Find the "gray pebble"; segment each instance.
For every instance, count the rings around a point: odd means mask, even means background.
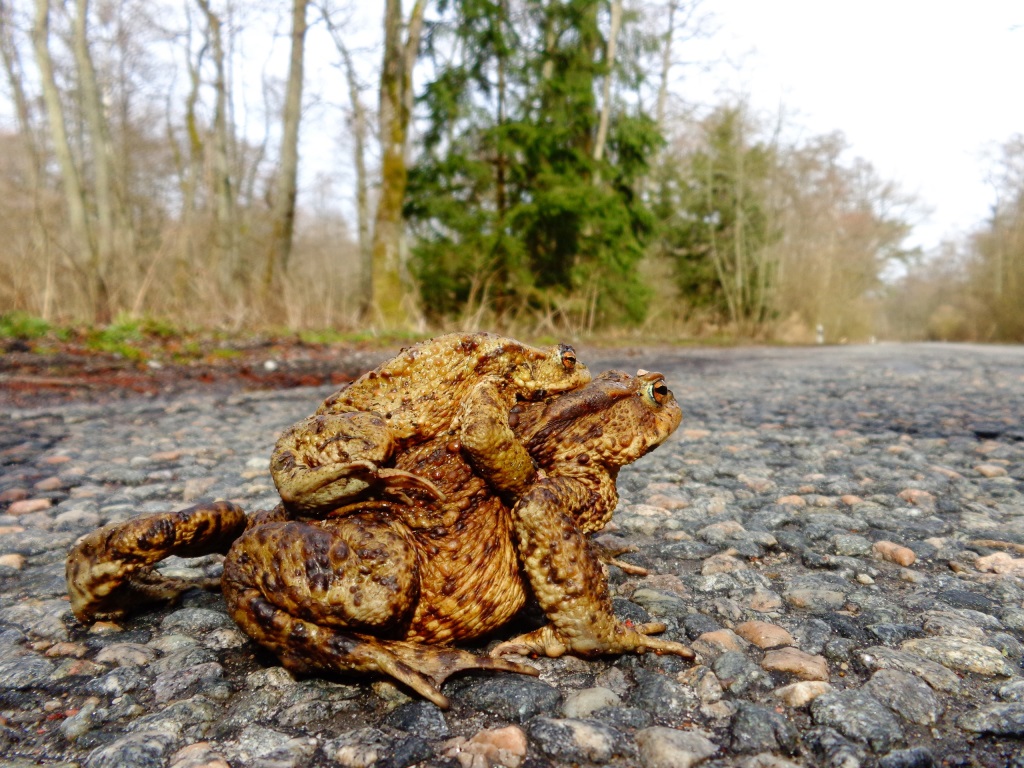
[[[894,715],[874,697],[862,689],[849,689],[828,692],[815,699],[811,705],[811,711],[815,724],[833,728],[849,738],[867,744],[876,752],[884,752],[902,743],[904,739],[903,730]]]
[[[895,713],[907,721],[921,725],[934,725],[944,712],[943,704],[933,691],[924,681],[912,674],[892,669],[882,669],[875,672],[865,687],[873,696],[884,703]]]
[[[1024,702],[1014,701],[1006,704],[997,704],[979,708],[960,717],[957,722],[960,727],[966,730],[974,732],[1019,737],[1024,737]]]
[[[664,727],[651,727],[636,733],[636,740],[642,764],[646,768],[690,768],[703,762],[718,752],[718,747],[707,735],[694,731],[682,731]]]
[[[629,704],[648,712],[658,719],[669,721],[677,720],[687,713],[695,709],[699,702],[692,689],[677,682],[666,675],[644,669],[637,669],[634,674],[636,685],[629,698]]]
[[[55,670],[55,664],[36,654],[29,653],[0,660],[0,689],[17,690],[32,688],[40,685],[46,681]]]
[[[616,752],[620,754],[626,743],[621,734],[607,724],[594,720],[569,718],[559,719],[544,717],[537,717],[530,721],[528,732],[530,737],[544,753],[555,759],[579,763],[583,762],[600,763],[608,762]]]
[[[799,751],[800,737],[795,727],[788,718],[768,708],[744,702],[740,702],[730,725],[730,746],[734,751],[744,753],[773,751],[780,751],[788,755],[795,755]]]
[[[491,713],[513,722],[523,723],[537,715],[553,713],[560,701],[562,695],[558,689],[538,679],[517,675],[501,675],[475,682],[460,690],[459,695],[467,705],[477,710]]]
[[[86,768],[162,768],[165,762],[165,758],[177,741],[177,737],[165,731],[145,731],[124,736],[105,746],[98,748],[89,754],[85,762]]]

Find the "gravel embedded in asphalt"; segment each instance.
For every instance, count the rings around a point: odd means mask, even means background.
[[[266,466],[277,433],[314,410],[331,388],[146,397],[102,405],[54,405],[0,414],[0,765],[162,766],[481,765],[739,766],[1008,765],[1022,749],[1024,714],[1024,347],[884,345],[810,348],[578,350],[592,370],[660,370],[683,406],[685,421],[668,443],[619,475],[621,502],[603,541],[636,548],[619,558],[650,570],[646,578],[609,568],[615,608],[624,619],[665,622],[667,638],[690,643],[700,654],[696,664],[654,655],[587,660],[535,659],[541,678],[472,672],[444,685],[453,707],[444,713],[387,680],[295,678],[234,627],[217,593],[191,592],[180,605],[150,611],[120,623],[82,627],[69,614],[63,575],[65,553],[77,537],[102,524],[218,498],[233,499],[252,512],[278,500]],[[218,576],[219,557],[165,562],[174,575]]]

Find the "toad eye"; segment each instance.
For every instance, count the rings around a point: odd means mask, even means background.
[[[662,405],[673,395],[663,379],[657,379],[648,386],[647,391],[650,399],[658,405]]]
[[[563,346],[560,351],[561,361],[564,368],[568,371],[573,370],[577,364],[577,360],[575,352],[571,347]]]

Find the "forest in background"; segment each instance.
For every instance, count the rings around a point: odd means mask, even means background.
[[[736,337],[810,343],[821,329],[830,343],[878,338],[1024,341],[1024,136],[1008,137],[992,167],[992,215],[972,232],[928,255],[907,248],[918,204],[848,148],[841,132],[792,140],[781,117],[754,113],[742,98],[702,105],[688,100],[680,70],[690,42],[713,28],[713,3],[688,0],[388,0],[381,4],[382,45],[366,48],[354,17],[357,0],[294,0],[290,5],[210,0],[167,3],[132,0],[0,0],[0,51],[4,68],[0,139],[0,313],[21,312],[59,323],[109,323],[117,318],[159,318],[182,326],[227,329],[438,329],[482,326],[526,335],[634,332],[658,339]],[[311,108],[307,57],[314,43],[329,43],[335,81],[319,84],[317,109]],[[268,65],[271,38],[286,46],[287,68],[277,73]],[[311,138],[336,132],[331,150]]]

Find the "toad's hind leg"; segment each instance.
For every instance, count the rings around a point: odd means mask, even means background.
[[[447,701],[438,688],[449,675],[462,669],[495,669],[536,674],[531,668],[501,659],[484,658],[464,651],[374,637],[367,632],[401,638],[419,597],[419,561],[408,529],[402,522],[385,520],[369,513],[354,513],[348,516],[310,523],[296,521],[270,524],[251,529],[232,548],[225,563],[224,592],[230,614],[246,633],[277,655],[287,668],[300,672],[378,672],[403,682],[439,706],[447,707]]]
[[[197,587],[211,588],[218,586],[219,580],[190,581],[166,577],[153,571],[153,566],[168,556],[192,557],[225,552],[246,527],[246,516],[241,508],[229,501],[196,505],[181,511],[147,515],[103,527],[85,536],[70,550],[66,562],[66,578],[72,611],[80,621],[90,621],[100,618],[120,618],[145,605],[174,600],[189,589]]]

